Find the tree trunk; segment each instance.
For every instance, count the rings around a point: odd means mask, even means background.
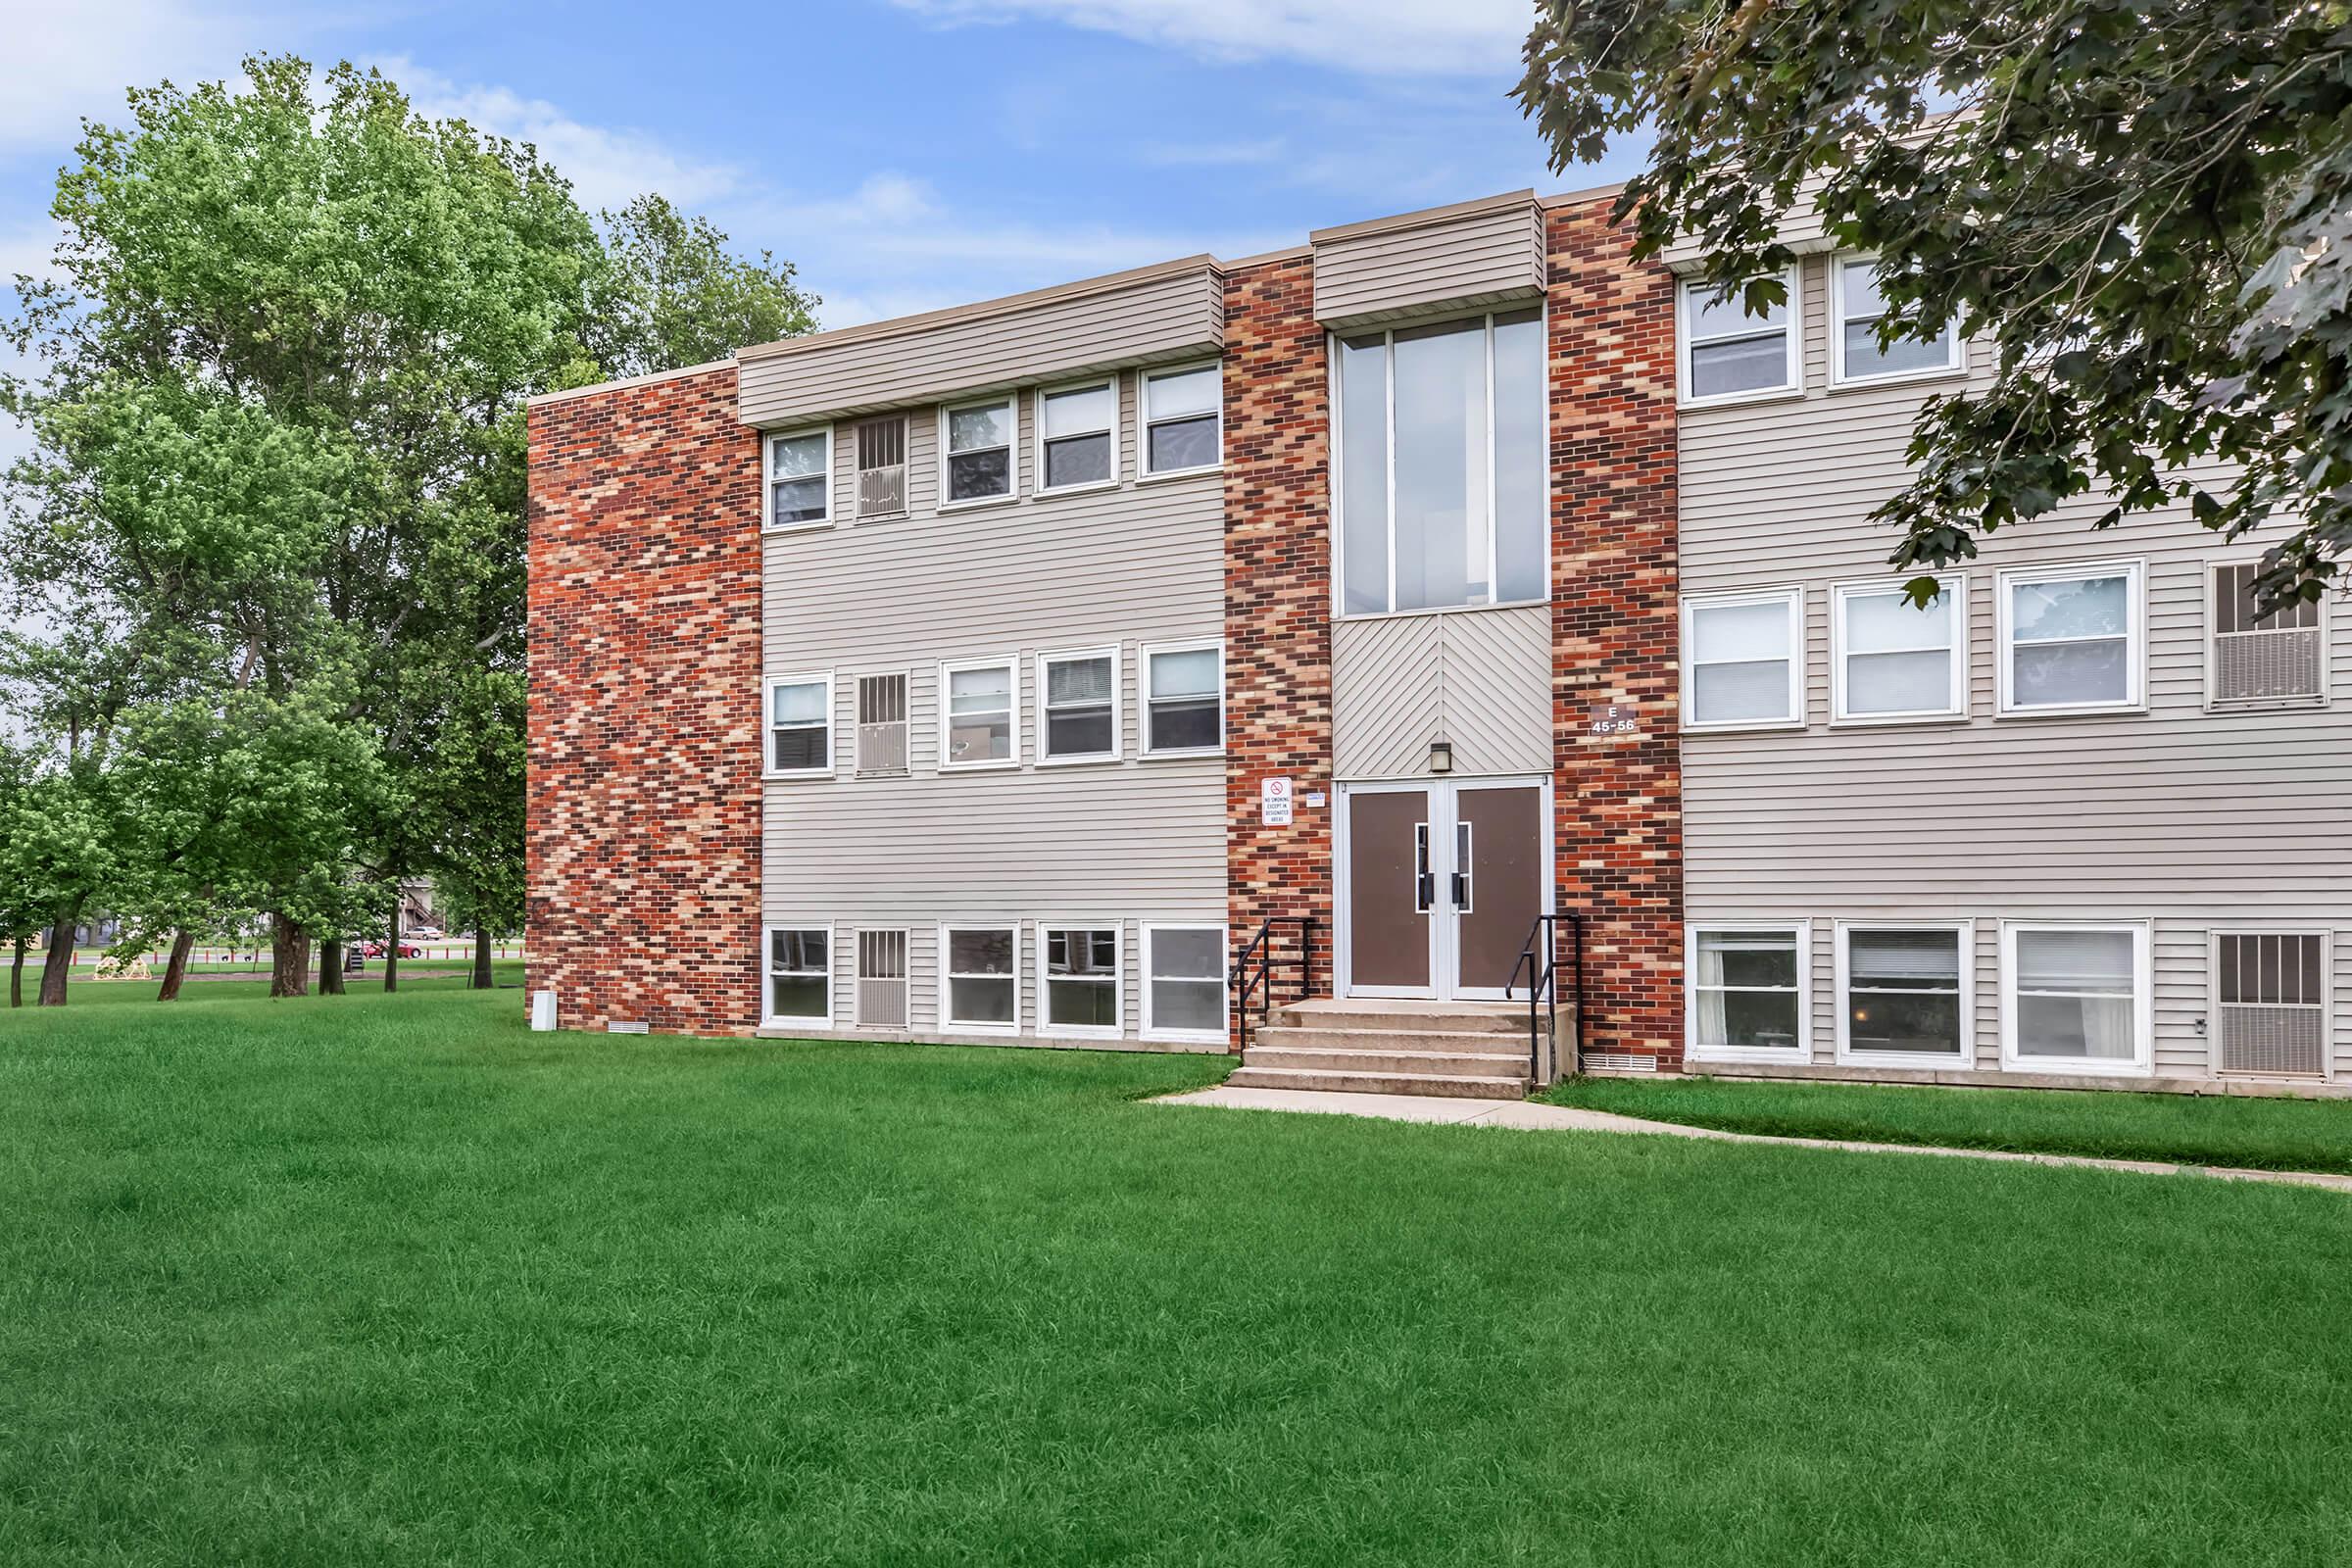
[[[77,897],[70,906],[61,910],[51,929],[36,1004],[43,1006],[65,1005],[67,999],[67,989],[75,949],[75,930],[82,900]]]
[[[389,937],[384,959],[384,991],[388,993],[397,992],[402,921],[396,894],[396,899],[389,920]]]
[[[23,979],[29,937],[20,934],[15,940],[10,986],[10,1007],[19,1009],[23,1004]]]
[[[175,931],[158,997],[158,1001],[167,1002],[177,999],[188,969],[195,937],[192,930],[182,929]]]
[[[319,946],[318,985],[320,995],[342,995],[346,993],[343,971],[345,944],[340,938],[330,937],[321,940]]]
[[[492,941],[487,932],[476,930],[471,989],[487,990],[493,988],[493,956]]]
[[[273,998],[298,998],[308,996],[312,938],[300,924],[281,913],[271,915],[271,946],[272,963],[270,995]]]

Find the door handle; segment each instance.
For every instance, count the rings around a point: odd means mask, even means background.
[[[1435,874],[1424,871],[1418,875],[1416,882],[1416,906],[1418,910],[1426,912],[1433,906],[1435,893]]]
[[[1450,875],[1450,896],[1453,906],[1458,909],[1467,908],[1469,904],[1467,874],[1457,871]]]

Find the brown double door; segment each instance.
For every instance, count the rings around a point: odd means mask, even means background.
[[[1546,906],[1549,878],[1544,785],[1538,780],[1427,781],[1344,786],[1345,830],[1341,847],[1343,982],[1348,995],[1476,999],[1502,997],[1535,919]]]

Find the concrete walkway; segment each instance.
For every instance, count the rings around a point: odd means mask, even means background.
[[[1158,1098],[1155,1103],[1352,1115],[1393,1120],[1506,1128],[1659,1135],[1702,1140],[1870,1152],[1942,1156],[2163,1175],[2201,1175],[2224,1179],[2317,1187],[2352,1195],[2352,1175],[2244,1169],[2043,1153],[1754,1135],[1636,1118],[1607,1112],[1529,1102],[1222,1087]]]

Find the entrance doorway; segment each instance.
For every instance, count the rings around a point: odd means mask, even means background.
[[[1337,972],[1341,995],[1457,999],[1501,999],[1537,916],[1549,907],[1548,782],[1542,779],[1463,779],[1342,785]]]

